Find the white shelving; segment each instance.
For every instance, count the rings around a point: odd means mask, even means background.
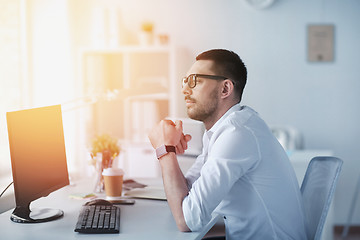
[[[81,69],[83,84],[83,91],[85,96],[94,95],[100,96],[107,91],[112,91],[116,90],[118,94],[116,98],[111,101],[107,101],[100,98],[93,108],[93,134],[100,134],[106,132],[111,132],[119,138],[129,140],[135,140],[140,138],[134,136],[132,130],[135,127],[131,126],[134,122],[144,121],[139,125],[148,125],[167,116],[173,116],[173,109],[176,109],[174,101],[170,96],[176,91],[174,75],[174,49],[170,46],[123,46],[125,47],[100,49],[82,49],[81,54]],[[102,118],[109,118],[109,117],[117,119],[119,123],[116,127],[112,121],[107,121]],[[142,116],[145,111],[147,115],[146,119]],[[152,109],[142,109],[147,106]]]
[[[177,87],[175,73],[175,52],[173,46],[125,46],[117,48],[95,49],[82,49],[80,54],[81,72],[84,96],[96,96],[96,102],[89,109],[86,131],[87,138],[91,138],[95,135],[107,133],[120,139],[124,148],[125,159],[123,165],[126,171],[133,177],[151,177],[158,176],[159,172],[156,166],[156,162],[153,162],[154,156],[147,139],[147,134],[151,127],[163,118],[175,116]],[[118,94],[109,101],[105,98],[107,90]],[[136,172],[137,168],[143,170]],[[144,170],[145,165],[147,170]]]

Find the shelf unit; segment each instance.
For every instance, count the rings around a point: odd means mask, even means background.
[[[125,46],[123,47],[108,49],[82,49],[81,54],[81,69],[83,84],[83,92],[84,96],[98,96],[92,110],[93,114],[93,134],[99,134],[107,132],[121,139],[138,141],[142,138],[132,132],[142,125],[150,125],[163,118],[169,116],[174,116],[175,102],[170,96],[174,95],[176,90],[174,83],[175,79],[174,75],[175,61],[173,46]],[[106,92],[110,91],[116,92],[117,96],[110,101],[106,101]],[[143,117],[144,113],[146,113],[146,118]],[[138,124],[138,126],[131,126],[134,124]]]
[[[94,96],[94,101],[88,109],[85,132],[87,141],[96,135],[106,133],[121,139],[121,144],[125,154],[122,166],[130,177],[157,177],[160,173],[154,158],[153,150],[147,139],[147,133],[154,124],[165,117],[174,117],[176,112],[177,98],[178,87],[175,74],[175,49],[171,46],[123,46],[118,48],[98,49],[82,49],[80,55],[80,70],[82,82],[83,95],[87,98]],[[111,100],[107,99],[107,91],[114,95]],[[141,169],[145,166],[149,170],[137,170],[141,164]]]

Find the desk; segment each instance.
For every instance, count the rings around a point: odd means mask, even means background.
[[[178,231],[170,210],[166,201],[136,199],[135,205],[119,205],[121,211],[120,230],[120,234],[83,234],[75,233],[74,229],[81,206],[87,200],[79,200],[68,198],[69,195],[88,191],[91,192],[93,185],[86,181],[82,181],[73,186],[67,186],[51,194],[47,197],[38,199],[31,204],[31,208],[57,208],[64,211],[64,217],[54,221],[44,223],[32,224],[23,224],[15,223],[10,220],[10,216],[13,210],[8,211],[0,214],[0,233],[1,239],[21,240],[26,239],[46,240],[50,239],[54,240],[59,239],[120,239],[133,240],[156,239],[163,239],[165,240],[172,239],[181,240],[179,239],[194,240],[201,239],[216,222],[219,216],[214,216],[211,222],[200,232],[193,232],[185,233]]]
[[[301,150],[296,151],[288,151],[287,153],[289,157],[291,163],[294,169],[299,185],[300,188],[307,169],[309,163],[310,163],[311,159],[317,156],[333,156],[333,152],[330,150]]]
[[[57,208],[61,209],[65,212],[65,216],[61,219],[52,222],[37,224],[19,224],[11,222],[10,217],[12,210],[0,214],[0,233],[1,239],[67,239],[78,239],[91,238],[96,239],[100,238],[133,239],[135,240],[139,239],[201,239],[204,234],[216,223],[219,218],[215,216],[212,220],[201,232],[193,233],[182,233],[178,231],[166,201],[144,200],[136,200],[135,205],[131,206],[120,205],[121,213],[120,234],[100,235],[81,235],[74,232],[74,228],[76,223],[80,207],[86,201],[80,200],[76,200],[67,198],[70,194],[82,192],[92,192],[93,183],[84,182],[79,182],[76,186],[68,186],[53,193],[47,197],[39,199],[32,203],[32,207]],[[332,152],[324,150],[318,151],[312,151],[308,150],[289,153],[290,160],[294,167],[296,175],[300,185],[304,176],[307,166],[311,158],[321,155],[332,155]],[[333,204],[329,211],[327,219],[324,228],[322,239],[332,239],[333,217]],[[185,172],[192,163],[194,158],[184,156],[179,158],[180,165],[188,164],[183,169]],[[219,221],[219,225],[223,221]]]

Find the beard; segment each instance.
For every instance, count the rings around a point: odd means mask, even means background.
[[[208,99],[210,99],[208,101],[204,102],[199,102],[195,99],[192,98],[188,96],[184,98],[190,100],[194,102],[194,105],[187,108],[187,113],[190,119],[201,121],[203,122],[215,115],[215,113],[218,108],[218,92],[217,94],[218,89],[214,89],[210,94]]]

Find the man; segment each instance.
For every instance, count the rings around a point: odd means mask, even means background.
[[[183,79],[183,93],[185,97],[188,117],[204,122],[206,130],[203,137],[203,151],[184,177],[179,167],[175,152],[181,155],[187,148],[187,143],[191,137],[183,134],[181,121],[162,120],[149,134],[149,139],[157,152],[162,172],[164,186],[169,206],[180,231],[198,231],[210,220],[213,210],[224,217],[227,239],[306,239],[303,209],[298,183],[288,157],[279,143],[265,123],[253,109],[239,105],[247,77],[247,71],[244,64],[237,54],[228,50],[216,49],[201,53],[196,59],[189,71],[187,77]]]

